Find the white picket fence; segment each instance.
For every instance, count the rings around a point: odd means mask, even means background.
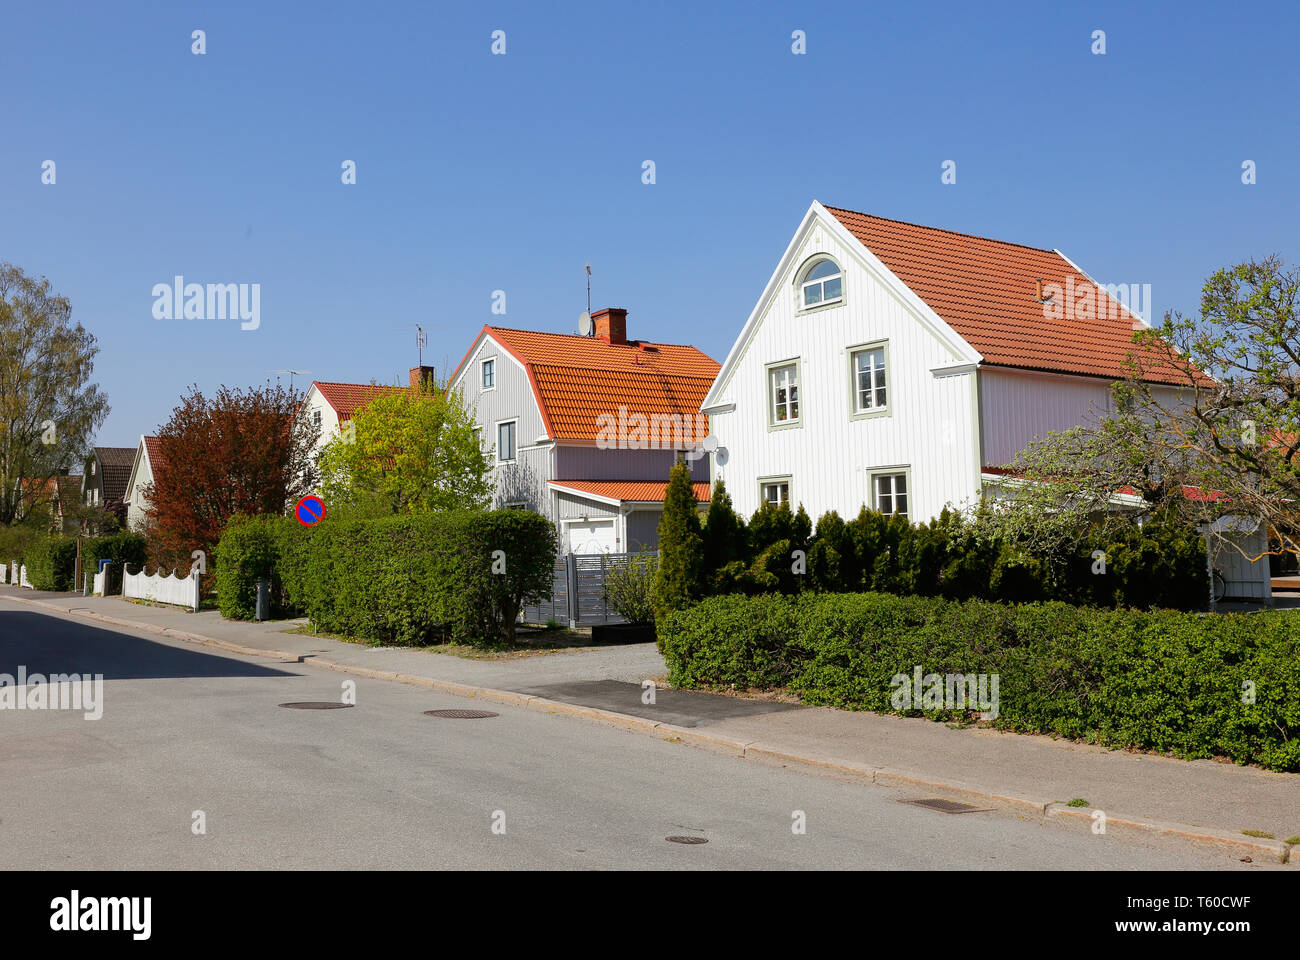
[[[25,565],[20,565],[16,560],[10,563],[10,571],[9,582],[30,589],[34,589],[28,580]]]
[[[104,596],[107,567],[106,565],[101,571],[93,574],[92,596]]]
[[[199,610],[200,590],[200,576],[196,571],[183,578],[175,575],[175,570],[169,575],[163,575],[160,570],[151,575],[146,574],[143,567],[138,574],[131,574],[124,563],[123,586],[123,597],[141,599],[187,607],[195,612]]]

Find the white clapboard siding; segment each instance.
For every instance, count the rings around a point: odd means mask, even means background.
[[[714,478],[722,478],[737,510],[748,515],[759,506],[761,477],[791,476],[793,507],[802,504],[814,521],[823,511],[834,509],[847,519],[872,502],[868,474],[875,468],[906,467],[911,477],[909,513],[914,520],[926,521],[948,505],[972,504],[980,494],[978,443],[974,371],[939,377],[930,371],[960,359],[921,322],[918,316],[864,266],[824,227],[814,227],[808,234],[726,383],[715,385],[720,403],[735,403],[735,411],[710,413],[711,430],[724,453],[710,457]],[[888,341],[889,415],[857,419],[851,418],[852,385],[848,348],[883,340]],[[795,278],[810,256],[821,252],[832,256],[845,274],[843,304],[800,313]],[[800,359],[800,427],[768,429],[767,366],[774,362]]]
[[[169,575],[163,575],[161,569],[150,576],[144,572],[144,567],[138,574],[131,574],[124,564],[123,589],[123,597],[141,599],[187,607],[197,612],[199,605],[200,577],[196,572],[184,577]]]

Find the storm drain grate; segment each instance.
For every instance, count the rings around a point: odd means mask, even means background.
[[[280,707],[293,709],[312,710],[323,710],[349,708],[354,705],[333,701],[305,701],[301,702],[289,702],[279,704]]]
[[[948,814],[959,814],[975,812],[987,812],[990,808],[980,808],[970,804],[939,798],[928,798],[924,799],[905,799],[898,802],[924,807]]]
[[[689,845],[705,844],[709,841],[703,837],[683,835],[673,835],[665,838],[667,842]]]
[[[423,715],[448,719],[475,719],[497,717],[498,713],[483,710],[461,709],[426,710]]]

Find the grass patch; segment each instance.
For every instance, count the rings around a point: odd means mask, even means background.
[[[1243,830],[1241,834],[1255,838],[1270,839],[1276,839],[1273,835],[1264,831],[1256,830]]]
[[[1067,806],[1074,807],[1089,807],[1090,803],[1086,799],[1080,798],[1074,798],[1067,803]]]

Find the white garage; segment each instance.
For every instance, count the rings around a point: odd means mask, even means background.
[[[575,554],[591,554],[619,552],[614,519],[591,520],[575,520],[567,522],[568,532],[568,551]]]

